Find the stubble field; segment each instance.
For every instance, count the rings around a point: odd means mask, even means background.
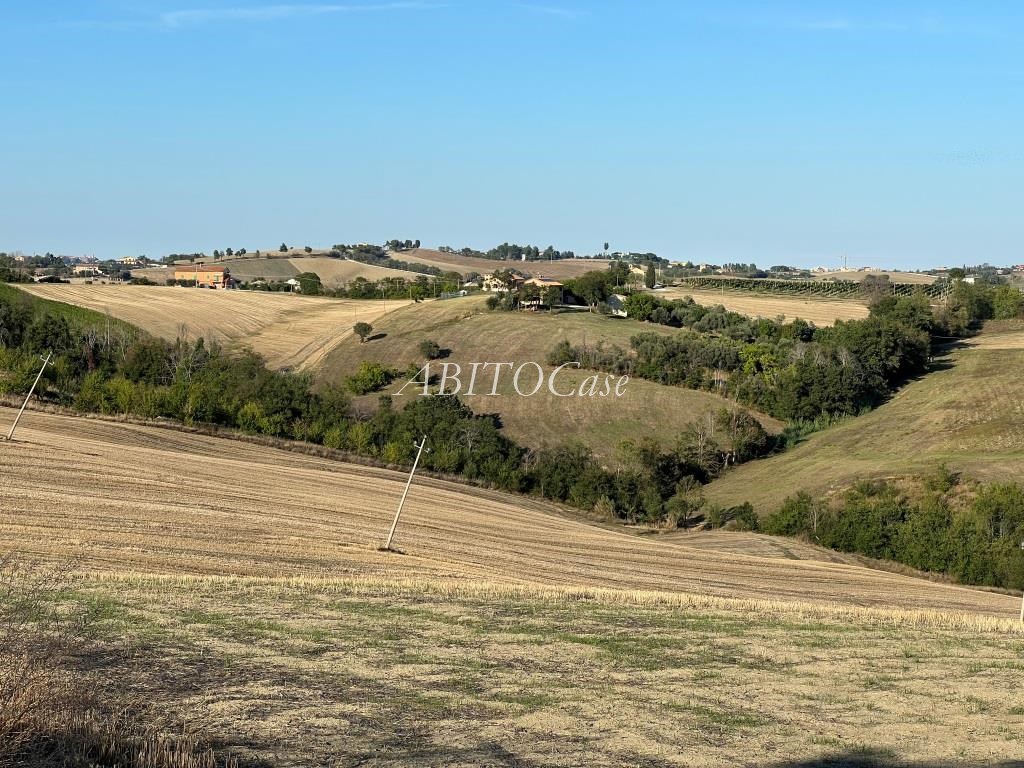
[[[96,633],[120,651],[117,674],[246,759],[274,764],[447,765],[802,765],[801,760],[879,758],[990,761],[1024,754],[1018,729],[1024,712],[1014,697],[1024,681],[1024,634],[1015,627],[1016,599],[818,559],[813,548],[765,558],[700,546],[700,535],[651,538],[581,522],[544,503],[422,477],[412,488],[396,543],[403,553],[378,552],[403,485],[405,474],[169,429],[29,412],[15,443],[0,443],[0,549],[47,561],[74,561],[77,577],[66,599],[88,606]]]
[[[779,295],[767,295],[741,291],[698,290],[676,287],[654,292],[656,296],[666,299],[675,299],[690,296],[697,303],[707,306],[722,305],[728,310],[753,317],[775,318],[782,315],[789,322],[799,318],[821,327],[831,326],[838,320],[863,319],[869,315],[869,310],[865,302],[855,299],[838,299],[794,297]]]
[[[24,286],[26,291],[40,297],[85,307],[128,322],[154,335],[173,340],[182,334],[193,339],[201,337],[243,343],[265,357],[270,367],[300,369],[314,368],[340,343],[353,333],[352,326],[359,321],[372,323],[386,313],[411,303],[407,301],[340,300],[276,293],[193,289],[157,286],[103,285],[39,285]]]

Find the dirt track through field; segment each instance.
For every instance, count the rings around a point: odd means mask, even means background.
[[[694,290],[686,288],[671,288],[654,293],[660,298],[673,299],[689,296],[697,303],[707,306],[723,305],[727,310],[754,317],[774,318],[782,314],[788,322],[799,318],[821,327],[833,325],[837,320],[863,319],[869,315],[869,309],[864,302],[852,299],[807,298],[794,296],[766,295],[737,291]]]
[[[353,333],[352,326],[359,321],[372,323],[384,314],[411,303],[406,301],[339,300],[280,293],[210,290],[167,287],[119,285],[40,285],[23,287],[26,291],[41,297],[104,312],[166,339],[173,340],[184,330],[189,338],[206,337],[245,344],[264,356],[271,367],[300,369],[315,368],[340,342]]]
[[[1016,598],[942,585],[844,564],[755,557],[655,541],[579,522],[542,503],[425,478],[418,480],[409,497],[396,543],[406,554],[385,554],[376,550],[386,533],[405,480],[404,473],[350,465],[245,443],[157,428],[29,412],[14,444],[0,442],[0,550],[16,550],[54,559],[75,559],[83,568],[162,574],[296,575],[413,577],[446,580],[472,579],[560,586],[596,586],[627,590],[651,590],[848,605],[930,609],[1014,617]],[[14,412],[0,408],[0,424],[10,423]]]

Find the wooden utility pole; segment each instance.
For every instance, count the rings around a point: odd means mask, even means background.
[[[395,517],[384,546],[382,549],[386,551],[391,550],[391,546],[399,521],[401,513],[420,459],[426,443],[426,436],[422,435],[421,441],[417,446],[417,454],[406,485],[399,504]]]
[[[7,436],[7,441],[12,441],[16,429],[27,405],[39,382],[47,366],[50,362],[52,351],[47,353],[39,372],[23,403]]]

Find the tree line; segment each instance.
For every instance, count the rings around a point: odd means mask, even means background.
[[[1024,487],[1012,482],[983,485],[971,482],[942,467],[930,476],[915,479],[924,491],[909,493],[891,480],[862,481],[830,503],[802,491],[790,497],[764,521],[763,530],[771,534],[801,537],[831,549],[899,562],[920,570],[945,574],[962,583],[1016,589],[1024,589]]]

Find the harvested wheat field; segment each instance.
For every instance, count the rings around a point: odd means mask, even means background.
[[[357,261],[337,258],[310,256],[290,259],[290,263],[296,268],[297,273],[306,272],[316,273],[321,279],[323,285],[332,288],[342,287],[359,277],[372,281],[376,281],[387,278],[406,280],[413,280],[418,277],[417,273],[362,263]]]
[[[559,280],[577,277],[585,272],[606,270],[611,262],[605,259],[564,259],[549,261],[512,261],[494,260],[422,248],[403,251],[391,255],[395,258],[403,261],[437,267],[443,271],[457,271],[464,275],[474,273],[485,275],[500,269],[512,269],[535,276],[546,277]]]
[[[844,759],[988,761],[1024,755],[1020,737],[1023,634],[1015,622],[1017,598],[892,575],[844,563],[753,556],[688,546],[686,535],[654,540],[580,522],[546,504],[426,478],[416,480],[395,542],[403,553],[378,552],[406,475],[182,431],[29,411],[14,443],[0,442],[0,549],[50,561],[73,561],[79,575],[61,599],[88,611],[92,636],[108,644],[124,685],[147,691],[161,711],[179,714],[241,760],[270,765],[470,766],[475,765],[703,766],[844,764]],[[0,424],[13,417],[11,409],[0,409]]]
[[[833,325],[837,320],[850,320],[867,318],[869,310],[865,302],[857,299],[832,299],[760,294],[743,291],[696,290],[678,287],[655,291],[656,296],[666,299],[692,297],[695,302],[708,306],[722,305],[728,310],[753,317],[775,318],[782,315],[788,322],[799,318],[821,327]]]
[[[405,479],[404,473],[351,465],[246,443],[159,428],[32,412],[14,444],[3,444],[0,465],[3,487],[5,544],[48,557],[73,555],[88,569],[174,574],[337,577],[346,575],[494,580],[517,584],[679,591],[711,596],[797,601],[838,606],[865,606],[954,611],[1008,618],[1014,616],[1015,601],[1009,597],[900,577],[858,567],[716,554],[678,544],[645,540],[618,530],[603,529],[553,513],[552,505],[425,478],[409,500],[399,540],[406,554],[398,558],[372,549],[384,536]],[[48,467],[46,474],[31,471],[33,463]],[[0,415],[9,420],[14,413],[4,408]]]
[[[317,366],[331,350],[352,333],[352,326],[359,321],[373,322],[388,312],[406,305],[409,301],[340,300],[280,293],[191,289],[185,288],[120,285],[54,285],[25,285],[24,290],[43,298],[73,304],[109,314],[157,336],[173,340],[183,332],[190,338],[204,337],[247,345],[265,357],[269,365],[279,368],[305,369]]]

